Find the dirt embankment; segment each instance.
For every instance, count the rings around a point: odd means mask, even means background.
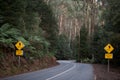
[[[56,63],[56,58],[52,56],[50,57],[51,56],[46,56],[43,58],[38,59],[34,60],[26,60],[25,58],[21,57],[21,64],[22,65],[18,66],[18,58],[14,59],[13,58],[12,56],[9,56],[1,62],[0,63],[0,77],[13,76],[11,75],[19,74],[32,71],[39,70],[45,68],[51,67],[56,65],[59,63]]]
[[[110,72],[107,71],[107,65],[97,64],[93,64],[95,76],[95,80],[120,80],[120,67],[110,67]]]

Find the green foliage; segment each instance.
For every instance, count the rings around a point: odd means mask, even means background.
[[[112,64],[117,65],[119,65],[120,59],[119,53],[120,53],[119,49],[120,43],[119,45],[120,41],[120,26],[119,28],[120,22],[120,16],[119,11],[120,13],[120,7],[119,9],[120,5],[120,0],[107,0],[108,4],[107,7],[108,5],[108,9],[104,11],[104,14],[102,14],[106,16],[104,16],[105,22],[105,29],[107,32],[108,30],[110,34],[112,31],[112,34],[109,38],[110,43],[112,44],[115,49],[113,52],[114,58],[111,60]]]
[[[108,9],[104,12],[107,13],[103,15],[105,15],[106,25],[108,27],[104,27],[106,28],[106,30],[112,31],[116,33],[116,32],[120,33],[120,27],[119,29],[120,21],[120,16],[119,11],[120,13],[120,7],[119,9],[120,5],[120,1],[118,0],[113,1],[115,0],[108,0]]]
[[[20,34],[19,30],[14,28],[10,25],[8,24],[4,24],[0,29],[0,42],[4,44],[10,45],[11,44],[17,40],[17,37],[21,36],[20,35]]]
[[[19,35],[16,39],[18,40],[16,41],[22,41],[23,42],[25,46],[29,46],[30,45],[29,41],[27,41],[24,37],[20,36]]]
[[[55,48],[56,43],[57,39],[58,30],[57,28],[57,24],[54,16],[52,12],[51,7],[44,2],[44,0],[14,0],[10,1],[0,0],[0,45],[2,45],[1,50],[2,52],[0,53],[6,53],[7,49],[7,47],[12,47],[10,48],[15,49],[15,43],[20,40],[21,41],[25,44],[24,50],[24,54],[23,56],[28,59],[30,59],[32,56],[32,59],[37,58],[41,59],[40,58],[47,54],[53,55],[54,54],[49,51],[53,51]],[[8,52],[11,53],[13,52]],[[9,24],[6,24],[7,23]]]
[[[73,53],[75,57],[76,60],[78,60],[78,57],[80,45],[78,44],[80,44],[79,40],[79,36],[75,36],[77,37],[72,41],[72,47]]]
[[[88,58],[83,58],[81,61],[84,63],[92,63],[92,60]]]
[[[96,25],[96,29],[94,35],[93,42],[92,40],[93,50],[94,51],[93,54],[94,52],[95,62],[100,63],[105,63],[105,61],[104,56],[106,52],[105,53],[104,48],[109,42],[110,44],[110,37],[112,33],[110,33],[106,31],[105,31],[103,27],[98,27],[100,26],[97,27]]]
[[[71,59],[72,58],[72,54],[71,47],[70,47],[68,38],[64,35],[62,34],[63,35],[59,35],[56,48],[57,48],[57,53],[54,55],[58,58],[56,59]]]
[[[37,17],[40,17],[40,21],[42,21],[38,24],[41,25],[38,27],[42,27],[41,28],[44,32],[45,36],[44,36],[48,41],[49,39],[50,44],[51,48],[50,46],[50,51],[53,51],[56,45],[57,36],[58,32],[58,28],[57,23],[52,11],[51,6],[47,5],[46,4],[43,0],[31,0],[31,3],[29,0],[28,8],[30,8],[31,10],[31,6],[33,11],[34,9],[37,13],[38,11],[39,16]],[[30,10],[29,10],[30,12],[32,11]]]
[[[82,27],[80,31],[80,51],[79,55],[80,53],[79,57],[81,58],[85,58],[89,56],[88,53],[89,53],[88,48],[88,37],[87,39],[88,32],[86,28],[84,27]]]
[[[19,19],[24,13],[24,9],[25,5],[24,4],[25,0],[14,0],[10,1],[0,0],[0,15],[1,15],[3,20],[2,21],[0,24],[4,24],[7,23],[15,25],[17,27],[16,25],[20,24]]]
[[[120,34],[116,33],[114,33],[112,37],[111,35],[111,42],[115,50],[114,49],[113,54],[114,56],[112,61],[111,59],[112,64],[117,65],[119,65],[120,66],[119,62],[120,64],[120,54],[119,56],[120,50],[119,51],[120,43]]]

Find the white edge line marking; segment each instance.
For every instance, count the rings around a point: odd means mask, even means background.
[[[74,64],[74,66],[65,71],[54,76],[47,79],[45,80],[50,80],[63,74],[75,68],[76,66],[76,64]]]
[[[96,74],[94,77],[94,80],[97,80]]]

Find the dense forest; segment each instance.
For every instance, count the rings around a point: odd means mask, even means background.
[[[116,0],[117,1],[111,0],[45,0],[48,5],[51,5],[54,14],[57,19],[57,23],[59,28],[59,34],[58,38],[60,38],[58,42],[59,43],[60,43],[57,47],[57,53],[55,54],[58,59],[75,59],[78,61],[88,62],[97,63],[105,63],[105,65],[107,61],[105,58],[105,53],[107,53],[104,49],[105,46],[109,43],[114,47],[114,51],[112,53],[114,54],[114,58],[111,60],[112,64],[117,65],[119,65],[119,60],[120,62],[119,55],[119,35],[119,26],[118,28],[119,22],[119,7],[120,1]]]
[[[24,50],[23,48],[24,54],[25,55],[21,56],[21,57],[25,59],[27,62],[31,64],[31,62],[37,59],[41,60],[43,58],[47,55],[49,57],[54,56],[58,59],[65,59],[69,60],[74,59],[78,61],[78,62],[82,62],[99,63],[106,64],[107,61],[104,56],[105,56],[106,51],[105,53],[104,47],[109,43],[114,47],[114,51],[112,52],[114,56],[113,59],[110,60],[112,64],[116,65],[120,65],[120,57],[119,53],[120,53],[119,49],[120,45],[120,27],[119,29],[120,21],[120,16],[119,12],[120,0],[0,0],[0,68],[2,69],[6,68],[5,62],[6,62],[11,58],[13,59],[12,60],[10,64],[15,65],[18,59],[18,56],[15,56],[15,52],[16,48],[15,45],[18,41],[22,41],[25,45]]]
[[[0,62],[0,73],[4,74],[9,73],[8,71],[12,72],[12,73],[16,72],[18,65],[18,56],[16,56],[16,49],[15,45],[18,41],[22,41],[25,46],[23,49],[24,53],[22,57],[21,55],[21,69],[27,68],[28,71],[30,67],[28,66],[32,65],[31,66],[35,64],[40,64],[35,66],[38,67],[45,67],[51,63],[52,65],[52,60],[54,60],[53,54],[55,51],[56,44],[58,32],[58,28],[56,20],[52,11],[51,7],[48,5],[42,0],[4,0],[0,0]],[[51,57],[53,58],[50,58]],[[38,61],[35,61],[36,60]]]

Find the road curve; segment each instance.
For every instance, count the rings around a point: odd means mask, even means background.
[[[60,63],[60,65],[50,68],[42,70],[32,72],[28,73],[26,73],[22,74],[9,77],[1,79],[2,80],[94,80],[93,69],[92,65],[88,64],[76,63],[73,61],[69,61],[62,60],[58,61]]]

